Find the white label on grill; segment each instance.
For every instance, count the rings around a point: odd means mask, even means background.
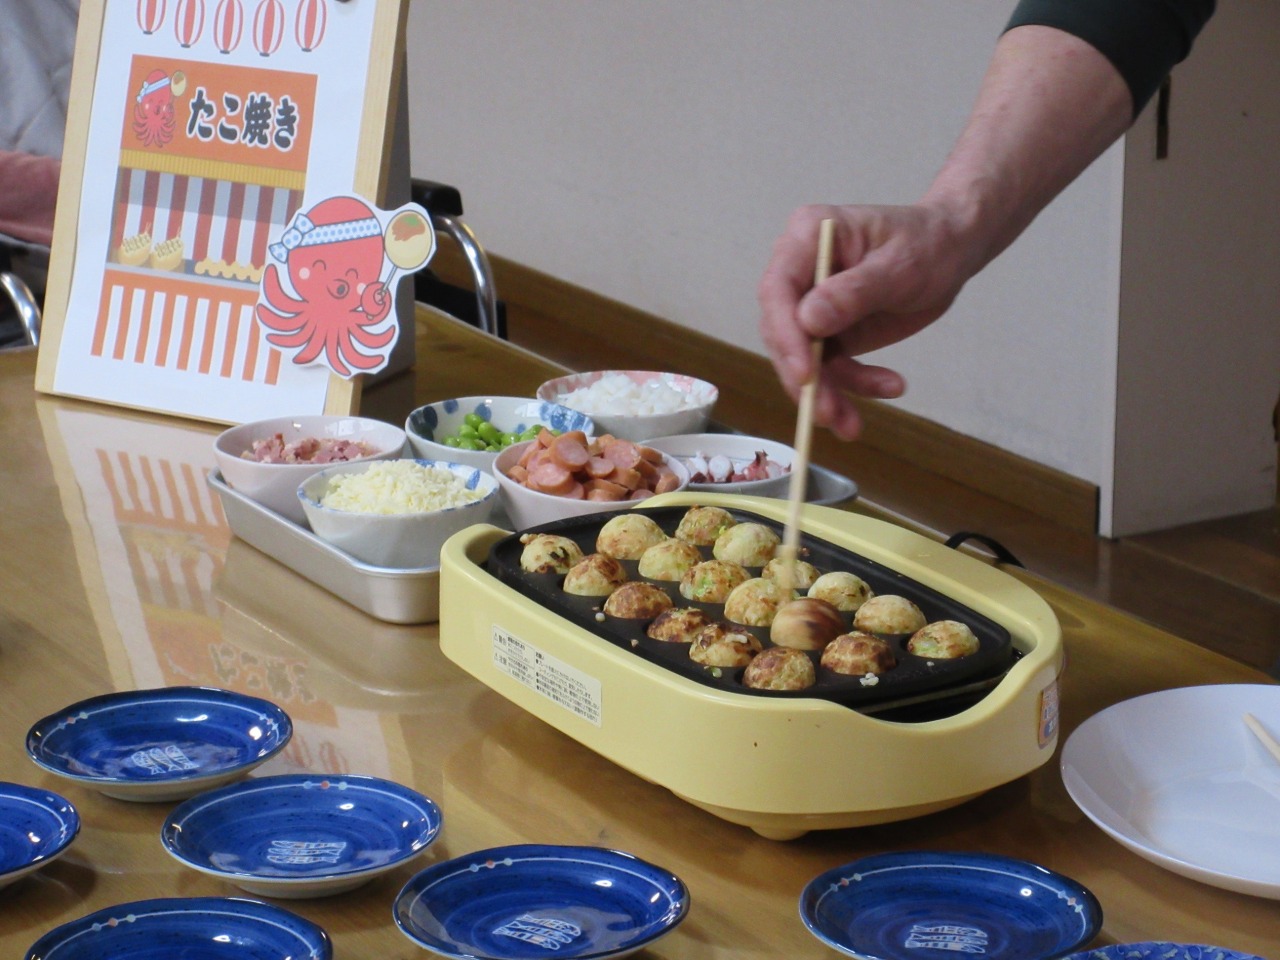
[[[497,668],[525,686],[597,726],[601,726],[602,694],[600,681],[584,673],[494,625],[492,636],[493,663]]]

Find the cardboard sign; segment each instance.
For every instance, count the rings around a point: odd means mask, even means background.
[[[375,212],[386,192],[385,176],[402,62],[406,0],[84,0],[80,13],[66,140],[36,380],[38,390],[229,424],[278,415],[355,412],[362,374],[381,368],[386,356],[364,366],[328,361],[369,355],[369,342],[395,340],[395,311],[386,322],[386,297],[367,296],[345,312],[291,289],[286,302],[271,256],[299,215],[334,197],[361,198]],[[319,349],[309,363],[298,360],[307,337],[361,345],[359,354]],[[391,261],[354,278],[361,291],[405,271]],[[277,305],[303,303],[299,310],[279,309],[274,332],[258,319],[269,285]],[[294,348],[271,342],[292,331]],[[376,338],[362,334],[381,322]]]

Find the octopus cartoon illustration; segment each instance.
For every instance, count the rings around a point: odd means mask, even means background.
[[[379,279],[384,263],[384,231],[372,208],[356,197],[332,197],[316,203],[308,212],[297,215],[277,243],[270,244],[270,255],[285,266],[293,294],[284,288],[277,265],[269,263],[262,277],[261,300],[256,307],[257,320],[268,330],[266,341],[285,350],[296,350],[292,362],[301,365],[322,361],[343,378],[382,367],[399,331],[396,322],[386,323],[394,302],[387,285]]]
[[[133,125],[134,133],[144,146],[160,148],[169,143],[175,132],[175,114],[174,101],[175,93],[181,96],[181,91],[175,91],[173,79],[162,70],[156,69],[149,72],[136,96],[133,112]]]

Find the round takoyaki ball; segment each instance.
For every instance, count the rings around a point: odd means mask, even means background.
[[[652,620],[673,607],[673,602],[666,592],[654,585],[643,581],[633,581],[621,585],[610,594],[603,606],[603,612],[607,615],[624,619],[643,620]]]
[[[646,633],[650,638],[661,641],[679,643],[691,643],[697,634],[705,627],[713,623],[713,618],[700,608],[673,608],[663,612],[648,626]]]
[[[930,623],[914,633],[907,643],[908,651],[918,656],[933,659],[953,659],[971,655],[979,650],[979,640],[968,625],[957,621],[943,620]]]
[[[775,530],[762,524],[753,522],[740,522],[724,531],[715,541],[712,551],[714,558],[739,564],[745,567],[763,567],[772,559],[777,548],[781,542],[781,537]]]
[[[791,582],[794,588],[801,590],[808,590],[820,575],[819,570],[812,564],[806,561],[795,559],[792,564]],[[781,567],[787,562],[784,558],[775,556],[763,568],[761,576],[767,579],[778,580],[782,577]]]
[[[918,606],[906,598],[895,595],[879,595],[868,600],[855,612],[853,623],[855,629],[870,633],[885,635],[913,634],[926,625],[926,618]]]
[[[595,597],[607,596],[628,580],[627,574],[619,560],[595,552],[586,556],[567,572],[563,586],[564,592],[575,595]]]
[[[839,611],[827,601],[806,597],[790,601],[782,606],[775,616],[770,629],[770,638],[774,644],[799,650],[821,650],[837,636],[845,631],[845,623]]]
[[[742,679],[744,685],[754,689],[785,691],[803,690],[814,685],[816,681],[816,673],[809,655],[799,650],[775,646],[765,650],[752,659],[745,669]]]
[[[727,620],[750,626],[769,626],[782,605],[796,598],[795,592],[786,590],[776,581],[760,577],[750,579],[735,587],[725,600],[724,615]]]
[[[742,627],[724,622],[715,622],[701,629],[691,644],[689,655],[693,661],[708,666],[735,668],[745,666],[764,648],[759,639]]]
[[[894,668],[898,662],[890,643],[882,638],[859,631],[837,636],[824,648],[820,660],[820,666],[836,673],[853,676],[884,673]]]
[[[722,533],[738,521],[725,509],[714,506],[693,506],[684,514],[675,531],[674,537],[698,546],[711,546]]]
[[[583,553],[577,543],[567,537],[551,534],[523,534],[520,539],[523,546],[520,562],[522,570],[528,573],[549,574],[566,574],[569,569],[583,558]]]
[[[716,603],[723,603],[734,588],[751,578],[749,572],[741,565],[721,560],[712,559],[703,561],[690,568],[681,578],[679,589],[681,595],[687,599],[699,602]]]
[[[671,537],[649,547],[639,558],[638,571],[641,576],[652,580],[669,581],[679,581],[687,570],[702,561],[702,556],[696,546],[683,540]]]
[[[845,571],[831,571],[821,575],[809,587],[807,596],[826,600],[843,612],[854,612],[875,595],[868,584],[855,574]]]
[[[652,517],[641,513],[622,513],[613,517],[603,524],[597,536],[596,543],[597,552],[619,559],[636,560],[650,547],[667,539],[667,535]]]

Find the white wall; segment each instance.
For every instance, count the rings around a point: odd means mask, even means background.
[[[755,286],[773,240],[793,207],[805,202],[910,202],[925,188],[964,122],[993,44],[1015,0],[554,0],[413,0],[410,13],[409,68],[413,173],[460,186],[469,223],[490,251],[708,334],[764,352],[756,330]],[[1117,145],[1055,202],[1017,243],[969,285],[947,318],[910,341],[881,352],[879,360],[902,370],[910,383],[902,408],[1109,489],[1113,464],[1124,153]]]

